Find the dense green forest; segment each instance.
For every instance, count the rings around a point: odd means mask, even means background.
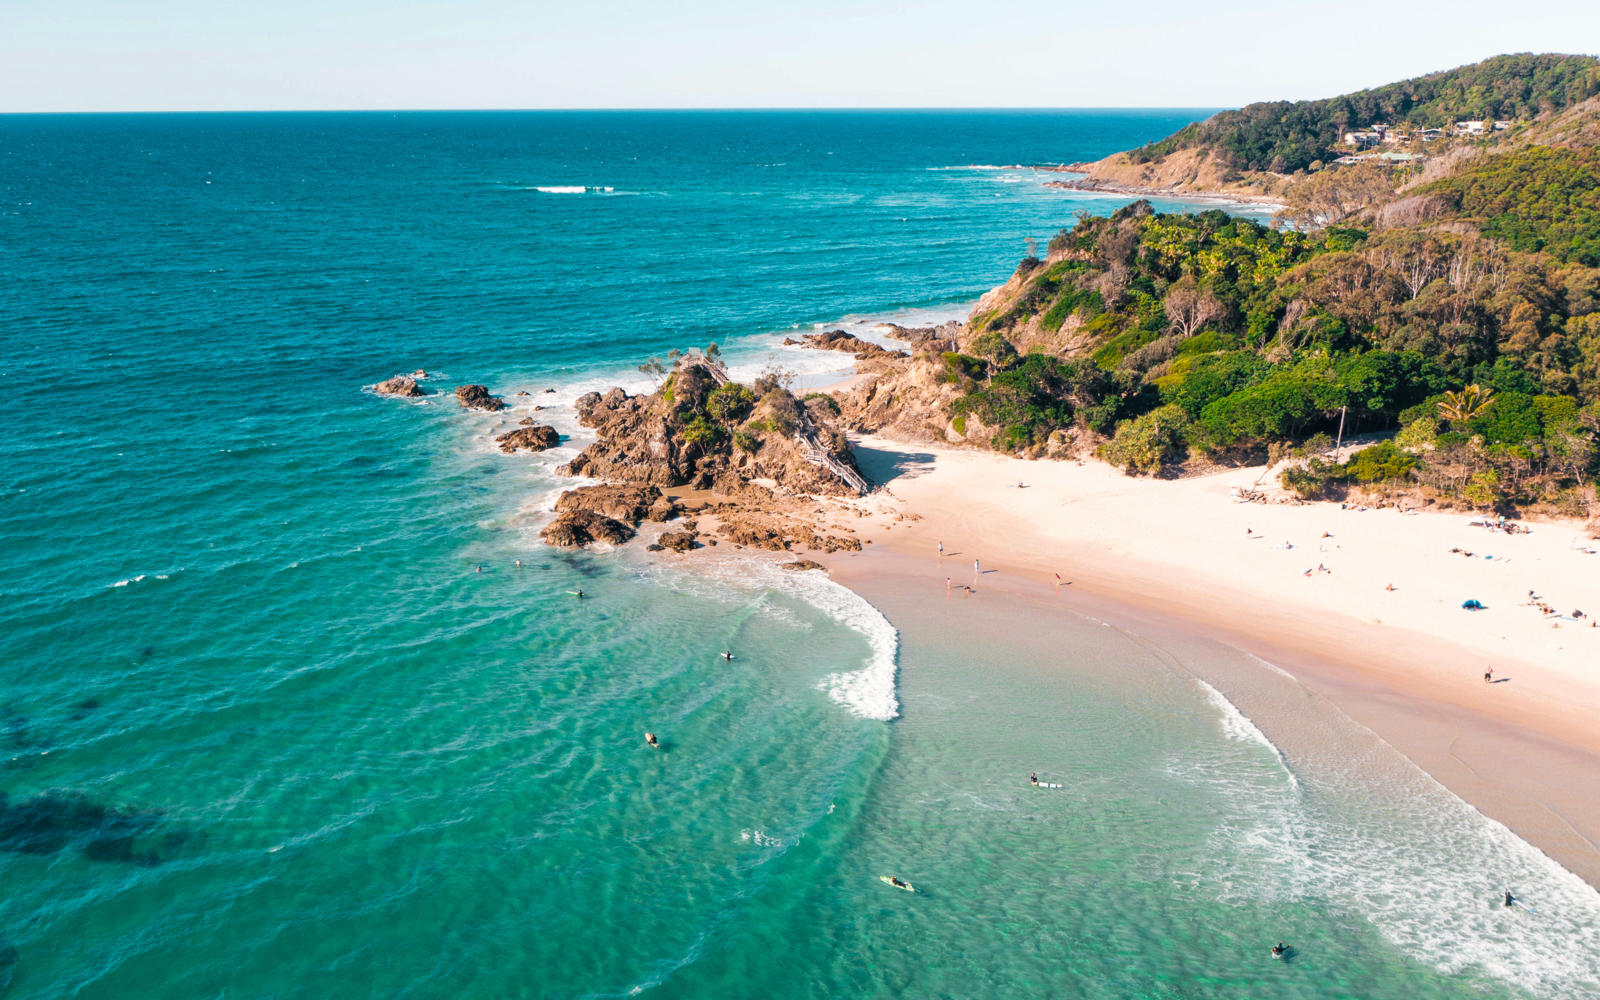
[[[1447,229],[1334,227],[1314,233],[1282,231],[1217,212],[1164,216],[1141,201],[1106,218],[1084,218],[1052,239],[1047,259],[1022,262],[1021,288],[1006,308],[975,318],[965,352],[943,355],[943,377],[962,389],[950,412],[959,432],[971,417],[995,430],[993,447],[1039,455],[1053,433],[1075,426],[1107,436],[1100,455],[1132,471],[1156,472],[1193,457],[1243,462],[1298,446],[1316,453],[1337,432],[1399,431],[1395,439],[1337,466],[1314,457],[1295,469],[1290,484],[1307,496],[1352,483],[1404,484],[1475,505],[1546,503],[1575,513],[1596,470],[1595,430],[1600,424],[1600,269],[1547,253],[1527,253],[1472,233]],[[1070,359],[1039,353],[1019,355],[1007,334],[1027,323],[1070,329],[1091,345]],[[1469,186],[1462,204],[1501,204]]]
[[[1339,154],[1334,148],[1347,129],[1383,122],[1419,127],[1447,127],[1459,120],[1528,120],[1542,113],[1562,110],[1600,92],[1600,62],[1590,56],[1547,54],[1519,54],[1494,57],[1479,63],[1334,98],[1311,101],[1255,103],[1188,126],[1173,135],[1130,152],[1135,163],[1150,161],[1184,148],[1205,146],[1235,169],[1286,173],[1308,168],[1315,161],[1329,161]]]
[[[1483,234],[1502,240],[1515,251],[1545,251],[1560,260],[1600,267],[1600,148],[1574,149],[1535,147],[1472,160],[1450,177],[1418,189],[1420,194],[1440,194],[1455,213],[1479,221]]]

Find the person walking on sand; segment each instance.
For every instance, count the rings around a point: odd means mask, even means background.
[[[1484,675],[1484,682],[1487,684],[1492,682],[1493,667],[1491,666],[1486,668],[1486,671]]]
[[[977,558],[974,561],[974,571],[975,577],[980,574],[980,562]]]
[[[943,548],[942,541],[936,543],[937,550],[938,556],[942,563]]]
[[[952,579],[947,577],[947,596],[949,596],[951,592],[953,584],[952,583]]]

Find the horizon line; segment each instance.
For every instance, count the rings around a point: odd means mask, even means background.
[[[578,114],[583,113],[807,113],[857,113],[1056,112],[1175,112],[1228,110],[1229,106],[1102,105],[1098,106],[882,106],[838,107],[822,106],[682,107],[458,108],[370,108],[172,109],[110,110],[0,111],[0,117],[72,115],[341,114],[507,113],[511,114],[534,113]]]

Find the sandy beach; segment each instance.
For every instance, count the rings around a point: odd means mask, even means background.
[[[869,499],[876,516],[856,522],[867,550],[860,556],[829,560],[835,579],[847,585],[887,574],[942,593],[948,578],[962,599],[1048,596],[1091,614],[1180,618],[1200,633],[1265,659],[1378,735],[1457,794],[1598,887],[1600,879],[1600,730],[1592,723],[1600,701],[1600,630],[1572,612],[1600,613],[1600,558],[1577,524],[1534,523],[1532,533],[1512,535],[1469,525],[1467,514],[1341,509],[1338,503],[1268,505],[1238,502],[1231,490],[1255,484],[1265,469],[1237,469],[1175,482],[1127,477],[1100,462],[1029,462],[988,453],[900,444],[867,436],[855,443],[863,470],[886,488]],[[1526,604],[1530,590],[1561,613],[1551,617]],[[1482,602],[1484,611],[1463,610],[1468,599]]]

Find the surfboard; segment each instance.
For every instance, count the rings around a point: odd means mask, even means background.
[[[886,884],[890,885],[895,888],[902,889],[909,892],[915,892],[914,887],[908,883],[903,885],[895,885],[890,876],[880,876],[880,880]]]

